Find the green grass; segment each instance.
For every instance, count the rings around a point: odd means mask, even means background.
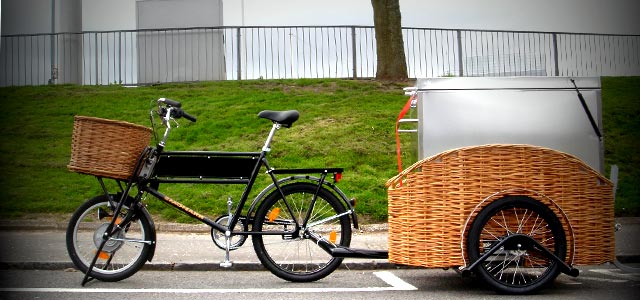
[[[30,213],[70,213],[86,199],[99,193],[99,187],[94,178],[69,172],[65,169],[69,159],[71,134],[74,114],[121,120],[147,125],[150,102],[162,96],[182,101],[184,109],[198,117],[198,122],[192,124],[182,120],[181,127],[173,131],[167,146],[167,150],[186,150],[259,151],[272,124],[256,116],[259,111],[266,109],[280,110],[295,109],[300,110],[301,118],[292,128],[279,131],[273,143],[269,162],[276,168],[309,167],[342,167],[346,170],[341,188],[350,196],[359,199],[359,211],[376,220],[384,220],[386,216],[386,193],[383,182],[396,173],[393,130],[395,118],[405,99],[400,85],[379,83],[370,81],[328,80],[298,80],[294,81],[235,81],[189,84],[169,84],[132,88],[116,86],[52,86],[4,88],[0,90],[0,98],[7,112],[0,122],[3,143],[0,147],[0,163],[4,173],[0,181],[0,217],[20,217]],[[235,186],[224,187],[201,185],[168,185],[160,189],[196,210],[215,215],[225,210],[227,196],[237,200],[241,191]],[[153,213],[168,219],[183,220],[181,214],[158,201],[150,200],[149,204]],[[256,194],[267,183],[263,181],[256,184]]]
[[[607,177],[610,170],[610,165],[616,164],[619,168],[619,180],[615,207],[617,216],[640,216],[640,77],[620,77],[616,78],[602,78],[603,121],[605,148],[605,163],[607,167]]]
[[[292,128],[279,131],[272,145],[270,163],[277,168],[312,167],[345,167],[344,179],[339,185],[347,195],[358,199],[358,213],[371,221],[385,221],[387,216],[385,180],[397,174],[394,127],[397,115],[406,101],[402,88],[413,83],[395,84],[364,81],[322,79],[318,80],[246,81],[170,84],[132,88],[117,86],[49,86],[0,88],[0,99],[5,112],[0,120],[1,135],[0,154],[0,218],[28,217],[32,213],[70,214],[87,198],[100,194],[100,188],[94,178],[67,171],[74,114],[135,122],[147,126],[150,103],[161,96],[181,101],[185,110],[198,117],[197,123],[181,122],[181,127],[173,131],[167,146],[168,150],[256,151],[260,149],[270,127],[270,122],[256,117],[257,112],[266,109],[278,110],[297,109],[302,113],[300,119]],[[603,98],[607,165],[618,164],[621,169],[616,214],[640,216],[639,163],[637,151],[640,145],[639,112],[640,78],[603,78]],[[239,186],[167,185],[160,189],[190,207],[213,216],[226,210],[226,198],[231,195],[235,201],[241,196]],[[182,214],[158,201],[146,200],[153,214],[170,220],[187,221]],[[267,182],[263,180],[256,184],[255,195]]]

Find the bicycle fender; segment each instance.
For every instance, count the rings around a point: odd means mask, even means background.
[[[154,256],[156,247],[156,231],[154,222],[151,216],[146,207],[141,203],[139,203],[138,208],[138,212],[144,214],[146,218],[149,222],[150,228],[150,234],[152,243],[151,246],[147,259],[148,262],[151,262]]]
[[[353,226],[354,228],[358,229],[359,227],[356,213],[354,208],[345,194],[334,184],[326,181],[322,183],[324,187],[328,187],[330,191],[337,195],[340,200],[345,204],[346,208],[352,212],[351,215]],[[261,191],[256,197],[253,201],[249,208],[247,212],[247,217],[251,216],[253,212],[260,202],[269,194],[276,189],[276,183],[272,183]],[[297,181],[309,181],[320,182],[320,178],[314,176],[304,175],[296,175],[280,179],[277,181],[277,185],[280,186],[285,183]],[[246,223],[245,226],[249,226]]]
[[[145,216],[149,223],[150,229],[150,235],[152,243],[147,259],[148,262],[151,262],[153,257],[154,257],[156,245],[156,231],[154,222],[152,218],[145,205],[140,202],[137,202],[136,206],[136,213],[141,213]],[[125,203],[131,203],[135,202],[133,197],[128,196]],[[121,192],[117,194],[112,194],[110,198],[120,199]]]

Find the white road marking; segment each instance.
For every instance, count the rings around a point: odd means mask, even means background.
[[[595,278],[597,277],[588,277],[584,276],[586,277],[580,277],[581,280],[588,280],[604,282],[617,283],[625,283],[629,281],[627,280],[617,279]]]
[[[593,272],[601,274],[625,279],[635,281],[640,281],[640,273],[626,273],[616,269],[612,270],[606,269],[591,269],[590,272]]]
[[[139,294],[144,293],[186,294],[213,293],[219,294],[230,293],[312,293],[335,292],[367,292],[390,291],[399,291],[418,290],[414,286],[402,280],[390,272],[386,271],[372,273],[390,286],[383,287],[339,288],[287,288],[267,289],[263,288],[241,289],[140,289],[118,289],[96,288],[0,288],[0,292],[24,292],[47,293],[135,293]]]
[[[404,281],[392,273],[388,271],[382,271],[380,272],[374,272],[373,274],[387,283],[398,290],[416,290],[418,289],[414,286]]]

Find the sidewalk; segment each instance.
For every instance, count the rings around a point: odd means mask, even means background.
[[[51,223],[45,224],[26,221],[0,221],[0,259],[0,269],[65,269],[73,267],[66,250],[65,235],[66,223]],[[153,261],[145,265],[145,269],[158,270],[221,270],[219,264],[224,257],[224,251],[216,247],[211,240],[208,227],[201,225],[167,224],[157,224],[157,246]],[[620,261],[631,266],[638,266],[640,259],[640,218],[619,218],[615,220],[623,226],[616,234],[616,255]],[[362,226],[361,230],[354,230],[351,248],[376,249],[387,249],[387,231],[386,224]],[[241,248],[229,253],[234,264],[231,270],[259,270],[263,269],[253,250],[252,243],[249,238]],[[344,268],[353,269],[369,269],[396,268],[386,260],[358,259],[345,259]]]
[[[0,238],[3,242],[0,246],[0,269],[42,269],[49,270],[74,268],[67,254],[65,236],[66,224],[62,223],[37,224],[30,222],[0,221]],[[225,252],[214,245],[211,238],[209,226],[201,225],[191,225],[167,223],[157,225],[157,244],[153,261],[145,263],[145,270],[221,270],[220,263],[224,259]],[[353,230],[351,247],[367,249],[387,249],[387,231],[386,224],[362,226],[361,230]],[[249,237],[243,246],[236,250],[230,252],[230,258],[233,263],[231,270],[264,270],[254,252],[251,239]],[[345,259],[343,267],[350,269],[367,269],[390,268],[395,267],[386,260],[362,259]]]

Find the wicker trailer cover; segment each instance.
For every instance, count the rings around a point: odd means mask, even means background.
[[[567,239],[567,262],[578,265],[597,264],[614,261],[614,235],[613,184],[608,180],[574,156],[550,149],[527,145],[482,145],[462,148],[446,151],[417,162],[387,182],[389,206],[389,261],[397,264],[428,267],[442,267],[465,266],[470,263],[465,256],[466,234],[473,219],[481,209],[493,201],[508,195],[525,195],[544,203],[554,211],[563,224]]]

